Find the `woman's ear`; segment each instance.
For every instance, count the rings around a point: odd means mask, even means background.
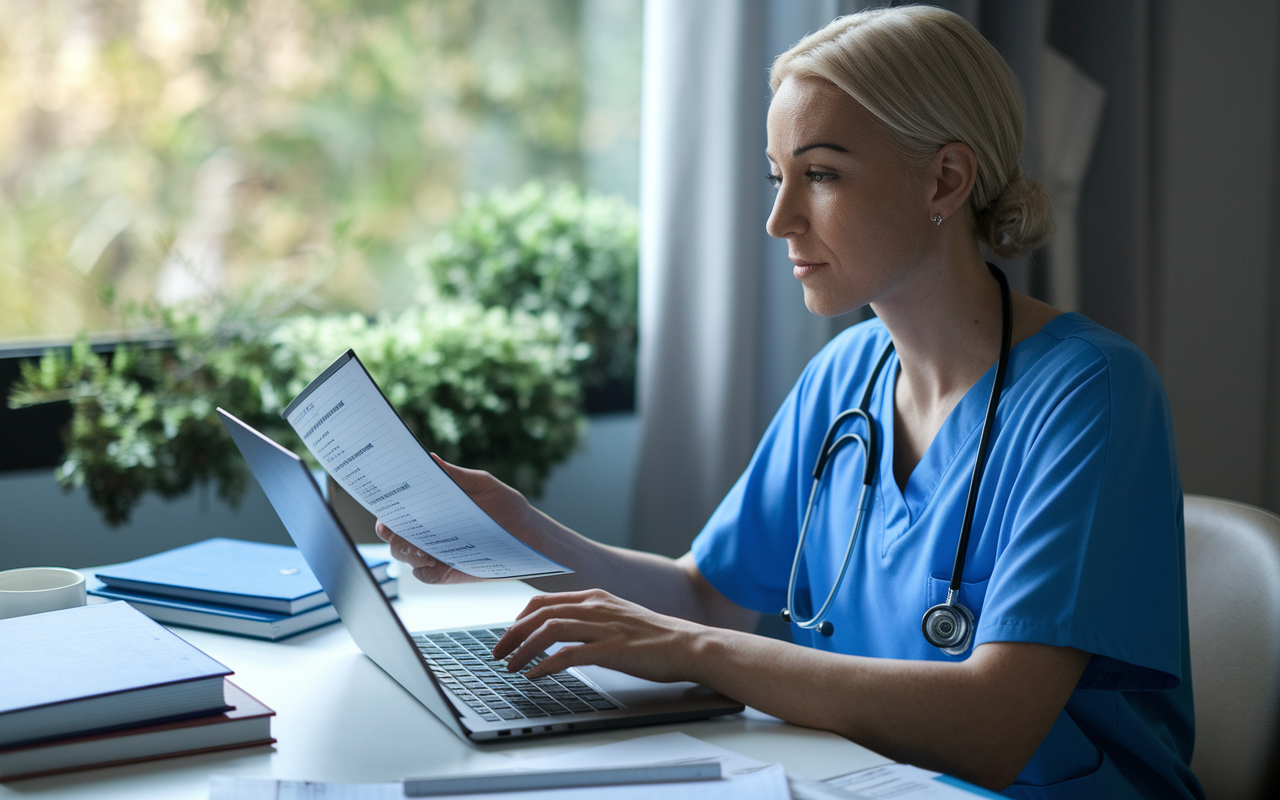
[[[939,215],[944,219],[948,219],[965,205],[976,181],[977,161],[974,151],[965,143],[954,142],[941,146],[927,168],[930,193],[928,200],[930,216]]]

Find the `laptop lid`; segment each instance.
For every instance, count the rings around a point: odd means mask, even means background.
[[[349,632],[360,649],[460,737],[470,738],[453,705],[442,693],[419,651],[354,545],[323,496],[308,467],[296,455],[219,407],[218,413],[287,530],[330,599]]]

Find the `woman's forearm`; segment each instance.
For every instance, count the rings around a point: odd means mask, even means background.
[[[979,646],[967,661],[954,663],[867,658],[841,655],[734,632],[714,629],[702,632],[692,645],[691,678],[750,706],[793,723],[837,732],[891,758],[950,773],[997,790],[1009,784],[1026,764],[1054,722],[1088,661],[1088,654],[1072,649],[1021,643],[992,643]]]

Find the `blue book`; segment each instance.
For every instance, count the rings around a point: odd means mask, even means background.
[[[327,604],[329,600],[299,551],[293,547],[221,538],[214,538],[107,568],[95,576],[112,589],[253,609],[289,616]],[[389,560],[365,557],[365,561],[379,582],[387,580]]]
[[[73,608],[0,620],[0,746],[98,730],[225,711],[222,679],[232,671],[123,602]]]
[[[122,600],[158,622],[275,641],[328,624],[338,619],[337,611],[331,603],[291,615],[287,615],[247,608],[194,601],[115,589],[105,586],[100,580],[90,579],[88,587],[89,594],[111,600]],[[388,578],[380,584],[385,595],[389,598],[398,597],[398,579]]]

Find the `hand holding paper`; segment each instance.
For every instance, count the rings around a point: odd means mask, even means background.
[[[348,351],[320,375],[285,409],[284,416],[329,474],[357,501],[409,544],[454,570],[479,578],[525,578],[571,572],[518,540],[478,506],[429,455],[404,424],[352,351]]]
[[[530,532],[534,530],[534,509],[524,496],[486,472],[451,465],[432,453],[433,460],[482,510],[505,530],[512,532],[528,544]],[[427,584],[445,584],[474,582],[482,579],[460,571],[419,549],[379,520],[374,531],[384,541],[391,545],[391,552],[394,558],[409,565],[415,578]]]

